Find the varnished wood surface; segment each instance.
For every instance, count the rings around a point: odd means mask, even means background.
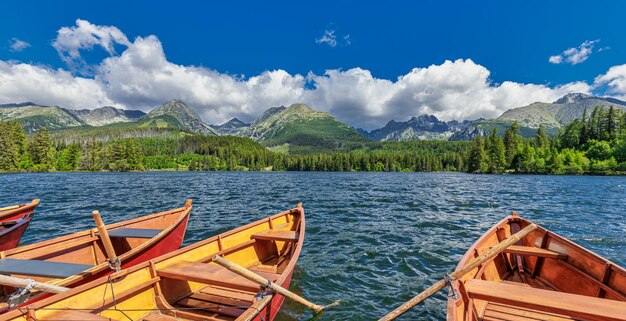
[[[452,285],[459,295],[457,299],[449,298],[447,308],[447,321],[510,320],[527,320],[531,314],[536,320],[568,320],[572,319],[601,320],[626,320],[626,270],[580,246],[544,228],[540,227],[491,261],[476,269]],[[502,220],[483,235],[471,246],[458,264],[459,268],[513,233],[532,223],[516,215],[512,215]],[[590,302],[599,307],[605,307],[606,313],[615,313],[609,316],[602,315],[603,311],[596,311],[592,308],[584,309]],[[485,290],[477,295],[480,289]],[[551,309],[545,306],[556,306]]]

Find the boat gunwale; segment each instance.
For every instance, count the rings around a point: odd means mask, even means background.
[[[34,199],[29,203],[19,204],[17,208],[14,208],[3,211],[0,211],[0,220],[6,218],[24,211],[29,211],[27,210],[33,209],[39,205],[40,201],[38,198]]]

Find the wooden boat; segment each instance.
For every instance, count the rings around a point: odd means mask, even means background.
[[[494,321],[517,320],[550,320],[554,321],[577,320],[626,320],[626,270],[621,267],[558,235],[539,226],[517,243],[492,259],[454,282],[452,287],[457,294],[457,298],[449,297],[447,307],[447,321],[490,320]],[[521,218],[514,212],[512,216],[506,218],[486,232],[467,252],[458,264],[457,271],[473,259],[511,235],[531,224],[528,220]]]
[[[45,282],[67,287],[73,287],[107,275],[113,272],[105,253],[103,243],[96,228],[13,249],[0,252],[0,274],[24,278],[30,278],[39,282]],[[184,207],[145,216],[113,224],[106,226],[112,245],[121,263],[121,268],[127,268],[159,256],[177,249],[181,246],[184,236],[189,216],[192,209],[191,200],[187,200]],[[15,289],[8,286],[0,286],[0,294],[1,302],[5,302]],[[31,302],[41,299],[47,294],[43,294],[29,297]],[[5,303],[2,307],[7,308]]]
[[[19,243],[21,239],[31,220],[34,213],[29,213],[18,219],[9,221],[4,221],[0,222],[0,251],[12,249],[16,247]]]
[[[221,234],[119,272],[0,315],[0,320],[117,320],[121,321],[142,320],[146,321],[189,320],[273,320],[285,298],[275,293],[267,305],[261,304],[268,301],[259,297],[260,286],[212,262],[213,255],[220,255],[230,261],[241,265],[283,287],[288,288],[291,281],[292,273],[301,251],[305,232],[304,210],[300,206]]]
[[[35,209],[41,200],[35,199],[30,203],[17,205],[0,208],[0,222],[15,221],[19,219],[28,214],[33,214]]]

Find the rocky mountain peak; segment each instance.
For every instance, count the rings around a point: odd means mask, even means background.
[[[570,93],[560,98],[553,103],[556,104],[561,104],[574,103],[588,98],[592,98],[592,96],[586,94],[580,93]]]

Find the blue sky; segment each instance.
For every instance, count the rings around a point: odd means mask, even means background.
[[[295,93],[283,102],[279,99],[260,99],[259,103],[292,103],[298,100],[317,104],[320,109],[331,112],[341,119],[366,127],[376,126],[392,118],[400,120],[413,114],[429,112],[444,118],[467,118],[493,115],[525,101],[511,99],[503,101],[489,97],[489,106],[468,107],[477,112],[455,110],[451,112],[443,106],[449,98],[418,100],[402,105],[394,91],[381,106],[361,107],[367,117],[348,119],[367,96],[345,102],[341,99],[329,100],[330,93],[347,96],[331,88],[314,96],[307,90],[327,81],[332,88],[347,87],[348,83],[337,83],[332,76],[317,79],[306,77],[311,73],[321,78],[327,70],[347,71],[356,68],[367,71],[379,84],[369,90],[384,90],[386,80],[393,82],[417,68],[442,65],[446,61],[471,60],[472,64],[488,70],[487,90],[505,82],[540,85],[552,89],[565,84],[583,82],[592,86],[596,77],[606,74],[610,68],[626,64],[626,41],[623,20],[626,2],[595,1],[591,4],[577,1],[489,1],[471,2],[415,1],[397,2],[339,1],[280,2],[238,1],[208,2],[66,1],[62,4],[51,2],[15,1],[4,3],[0,21],[0,60],[15,67],[16,63],[66,70],[76,77],[99,78],[96,68],[109,56],[118,57],[139,37],[144,39],[154,34],[168,63],[178,66],[192,66],[242,81],[269,71],[281,70],[292,76],[300,75],[305,78],[304,96]],[[76,19],[82,19],[95,26],[116,27],[128,38],[128,44],[115,44],[115,53],[109,53],[98,45],[80,49],[80,60],[91,68],[83,69],[69,66],[52,45],[60,28],[76,26]],[[234,115],[249,120],[269,106],[251,106],[256,98],[225,103],[181,91],[180,95],[208,121],[218,122]],[[106,94],[95,101],[121,107],[147,109],[165,96],[154,99],[123,97],[123,92],[111,93],[105,87]],[[564,55],[560,64],[549,63],[548,59],[572,47],[580,51],[586,41],[590,42],[591,51],[573,65]],[[50,94],[50,104],[69,103],[71,96],[60,100],[58,91]],[[0,103],[29,96],[2,94],[0,79]],[[587,90],[606,95],[605,88],[612,78]],[[420,86],[409,93],[414,96],[426,88]],[[553,99],[557,92],[536,96]],[[609,94],[619,97],[626,94],[613,90]],[[14,47],[18,40],[28,44]],[[14,77],[26,77],[14,70]],[[456,66],[463,70],[474,66]],[[172,89],[172,98],[177,95],[176,89]],[[235,93],[216,91],[222,95]],[[412,109],[411,104],[423,105]],[[108,84],[112,79],[100,80]],[[213,78],[201,83],[212,83]],[[46,100],[47,96],[33,97]]]

